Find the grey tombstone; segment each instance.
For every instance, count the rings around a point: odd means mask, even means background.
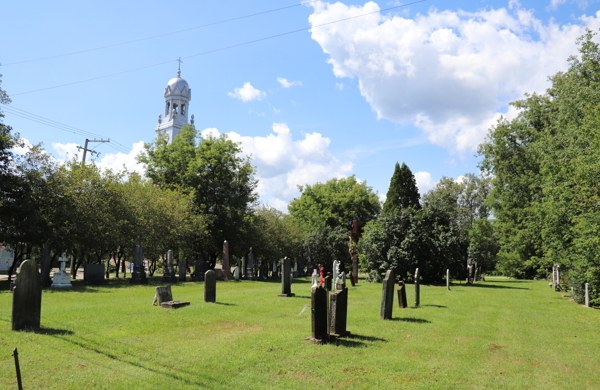
[[[254,259],[252,251],[252,248],[250,248],[247,258],[246,271],[246,278],[249,280],[254,280]]]
[[[239,282],[240,280],[241,275],[240,274],[240,260],[238,257],[237,262],[237,264],[235,269],[234,278],[236,282]]]
[[[207,302],[212,302],[212,303],[216,302],[216,276],[214,270],[209,270],[205,272],[204,297],[204,301]]]
[[[275,260],[273,260],[272,265],[272,279],[275,280],[278,278],[277,271],[277,261]]]
[[[84,283],[87,285],[99,285],[105,283],[105,271],[104,264],[84,264]]]
[[[159,306],[164,302],[173,301],[171,287],[172,286],[168,285],[166,286],[157,286],[156,288],[156,292],[153,304],[158,304]]]
[[[446,278],[447,290],[450,291],[450,271],[451,270],[447,269]]]
[[[172,250],[168,250],[167,255],[167,260],[164,269],[164,273],[162,279],[163,282],[174,283],[176,283],[177,280],[176,276],[173,272],[173,252]]]
[[[403,281],[398,281],[398,284],[396,288],[397,289],[399,308],[401,309],[406,308],[408,307],[407,303],[406,292],[406,287]]]
[[[187,266],[186,261],[182,260],[180,260],[179,263],[179,281],[181,282],[185,282],[186,280],[186,272]]]
[[[223,276],[224,280],[230,280],[231,278],[231,272],[229,260],[229,246],[227,241],[225,240],[223,244],[223,251],[222,268]]]
[[[293,297],[296,295],[291,292],[291,266],[289,258],[285,257],[282,262],[281,277],[281,294],[277,295],[280,297]],[[327,305],[327,301],[325,304]]]
[[[420,273],[418,267],[415,272],[415,307],[420,307],[420,282],[419,277],[420,279]]]
[[[394,288],[395,282],[395,278],[393,270],[388,270],[385,275],[383,282],[382,292],[381,296],[380,315],[380,319],[392,319]]]
[[[67,258],[59,260],[60,264],[60,271],[53,274],[53,281],[51,285],[52,288],[60,288],[62,289],[67,288],[67,289],[72,287],[70,276],[65,271],[65,263],[67,262]]]
[[[205,274],[207,266],[205,261],[201,260],[196,260],[195,264],[194,277],[196,278],[193,280],[197,282],[204,281]]]
[[[130,283],[135,284],[148,284],[148,280],[146,275],[144,263],[144,259],[143,246],[139,244],[139,237],[137,246],[136,244],[135,252],[134,269],[131,276]]]
[[[327,342],[329,337],[328,332],[328,325],[327,321],[328,317],[327,296],[327,291],[322,287],[321,286],[312,289],[311,304],[311,320],[312,334],[309,340],[319,344]]]
[[[331,294],[330,301],[330,334],[336,337],[344,337],[350,334],[347,330],[347,320],[348,298],[348,288],[341,286],[342,288],[335,291]]]
[[[41,285],[41,278],[38,270],[37,263],[33,260],[25,260],[21,265],[19,273],[16,275],[15,286],[12,293],[12,330],[15,331],[26,329],[36,329],[40,327],[41,307],[42,294]]]
[[[585,307],[590,307],[589,302],[589,283],[585,283]]]
[[[337,283],[337,279],[339,271],[339,261],[335,260],[333,262],[333,273],[332,278],[334,285]]]
[[[325,275],[324,282],[326,291],[328,291],[328,292],[332,290],[332,278],[330,274],[328,273],[326,277]]]

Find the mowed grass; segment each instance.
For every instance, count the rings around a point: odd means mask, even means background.
[[[19,347],[22,377],[25,389],[271,389],[547,389],[551,388],[600,389],[600,311],[581,307],[549,289],[546,282],[491,279],[472,286],[454,285],[451,292],[440,286],[421,286],[421,308],[399,310],[395,296],[393,320],[379,320],[381,285],[363,281],[349,291],[348,328],[354,336],[328,345],[315,345],[304,340],[311,332],[309,279],[295,279],[292,288],[296,298],[279,298],[280,284],[275,282],[217,282],[217,304],[203,303],[203,283],[187,283],[172,285],[174,299],[190,301],[192,306],[174,310],[150,306],[158,279],[148,286],[135,286],[113,279],[108,286],[88,287],[78,285],[71,291],[43,290],[41,332],[11,332],[11,294],[3,284],[0,296],[0,389],[15,388],[15,371],[11,350]],[[414,303],[414,286],[407,285],[408,304]]]

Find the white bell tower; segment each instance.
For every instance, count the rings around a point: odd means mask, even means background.
[[[166,133],[168,137],[168,144],[172,143],[176,136],[179,134],[182,127],[189,123],[194,125],[194,115],[191,116],[191,123],[188,120],[189,103],[191,100],[191,90],[188,84],[184,79],[180,77],[181,73],[179,65],[176,78],[171,79],[164,91],[165,106],[164,107],[164,121],[162,118],[162,114],[158,116],[158,123],[155,130],[158,136]],[[179,59],[180,64],[183,62]]]

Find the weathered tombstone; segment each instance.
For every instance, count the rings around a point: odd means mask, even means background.
[[[472,283],[472,278],[473,266],[469,264],[467,267],[467,283],[470,284]]]
[[[185,282],[186,280],[186,275],[187,265],[185,260],[181,260],[180,258],[179,265],[179,281],[181,282]]]
[[[50,276],[52,260],[50,254],[50,242],[46,241],[43,246],[43,256],[41,266],[41,282],[43,287],[50,287],[53,281]]]
[[[226,281],[231,279],[231,272],[229,260],[229,246],[227,241],[225,240],[223,244],[223,254],[222,265],[223,277]]]
[[[318,287],[319,285],[318,280],[317,282],[318,276],[317,271],[315,268],[312,275],[312,284],[311,288]]]
[[[395,279],[394,273],[392,270],[388,270],[385,275],[383,282],[382,292],[381,296],[380,315],[381,319],[392,319],[394,289]]]
[[[277,261],[275,260],[273,260],[272,265],[272,279],[275,280],[278,278],[277,271]]]
[[[312,289],[311,306],[311,317],[312,333],[311,337],[305,339],[318,344],[327,342],[329,337],[328,332],[328,328],[329,324],[327,322],[328,317],[327,298],[327,291],[321,286]]]
[[[205,273],[204,296],[204,302],[216,302],[216,276],[214,270],[209,270]]]
[[[560,265],[557,265],[556,268],[556,275],[557,273],[556,280],[556,290],[559,291],[561,290],[560,283]]]
[[[38,270],[37,263],[33,260],[26,260],[21,264],[19,273],[16,275],[15,286],[12,293],[12,330],[15,331],[26,329],[36,329],[40,327],[41,307],[42,294],[41,285],[41,278]]]
[[[325,288],[328,292],[332,290],[332,276],[328,273],[326,277],[325,278],[325,283],[324,281],[325,287]]]
[[[236,282],[239,282],[241,277],[240,261],[239,257],[237,260],[237,264],[235,270],[234,277]]]
[[[162,276],[162,281],[165,282],[172,283],[176,283],[177,281],[176,275],[174,274],[173,269],[173,252],[172,250],[168,250],[167,255],[167,260],[165,264],[163,278]]]
[[[344,288],[346,288],[345,281],[345,274],[343,271],[338,274],[338,278],[336,282],[335,280],[334,286],[336,290],[340,290]]]
[[[99,285],[105,283],[105,272],[104,264],[84,264],[84,283],[87,285]]]
[[[135,250],[135,254],[134,269],[131,276],[130,283],[135,284],[148,284],[148,280],[146,275],[144,263],[144,259],[143,246],[139,242],[139,237],[137,243]]]
[[[450,288],[450,271],[451,270],[447,269],[446,278],[447,289],[449,292]]]
[[[590,307],[589,302],[589,283],[585,283],[585,307]]]
[[[289,258],[285,257],[282,262],[281,277],[281,294],[277,295],[280,297],[292,297],[296,295],[291,292],[291,266]],[[327,305],[327,303],[324,304]]]
[[[70,276],[65,271],[65,264],[68,260],[66,259],[59,260],[60,264],[60,271],[53,275],[53,281],[51,287],[56,288],[71,288],[72,286]]]
[[[403,309],[408,307],[407,303],[406,292],[406,287],[403,281],[398,281],[398,283],[397,288],[396,286],[398,296],[399,308]]]
[[[254,274],[254,259],[252,251],[252,247],[251,246],[247,257],[246,272],[246,278],[249,280],[253,280],[255,279]]]
[[[330,301],[330,335],[337,337],[344,337],[351,333],[347,331],[347,318],[348,296],[348,288],[342,287],[342,289],[338,289],[331,294]]]
[[[415,307],[420,307],[420,273],[418,267],[415,272]]]
[[[262,261],[263,260],[259,258],[258,263],[258,280],[263,280],[264,278],[264,267]]]
[[[201,260],[196,260],[195,265],[194,275],[195,279],[193,279],[197,282],[204,281],[205,273],[207,269],[207,265],[205,261]]]
[[[333,262],[333,271],[332,278],[334,285],[335,285],[339,271],[339,261],[335,260]]]
[[[157,286],[156,289],[156,293],[153,301],[153,305],[157,305],[156,304],[160,305],[164,302],[173,301],[171,287],[172,286],[168,285],[166,286]]]

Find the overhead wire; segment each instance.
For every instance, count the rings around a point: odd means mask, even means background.
[[[3,64],[3,66],[8,66],[56,58],[73,55],[124,45],[161,37],[175,34],[216,25],[253,17],[280,11],[305,5],[319,1],[321,0],[308,0],[296,4],[258,12],[250,14],[209,23],[184,29],[164,33],[132,40],[103,46],[66,53],[50,56],[37,58],[28,60],[16,61]]]
[[[337,20],[285,32],[265,37],[206,51],[181,58],[186,59],[192,58],[217,52],[251,44],[301,32],[308,31],[312,29],[346,21],[392,10],[424,2],[428,0],[419,0],[410,3],[394,6],[379,10]],[[49,90],[96,80],[123,74],[158,66],[177,61],[178,59],[169,60],[128,70],[118,72],[110,74],[58,85],[19,93],[12,93],[11,96],[16,96]]]

